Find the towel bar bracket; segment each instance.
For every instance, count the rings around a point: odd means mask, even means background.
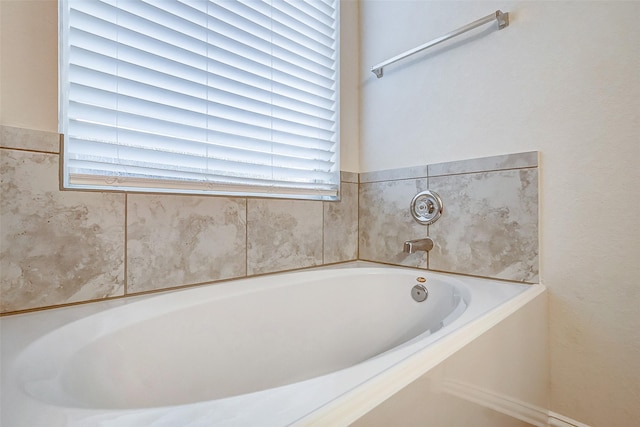
[[[495,13],[496,15],[496,19],[498,23],[498,30],[501,30],[505,28],[509,25],[509,13],[507,12],[503,12],[499,10],[498,9]]]

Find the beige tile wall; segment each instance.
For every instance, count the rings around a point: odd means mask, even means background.
[[[2,148],[0,162],[1,190],[0,209],[0,244],[1,306],[2,312],[7,312],[124,295],[125,195],[119,194],[64,192],[58,191],[58,155],[40,152],[24,151]]]
[[[522,153],[360,174],[360,259],[400,265],[406,265],[442,271],[531,283],[538,281],[538,165],[537,152]],[[427,188],[437,192],[443,200],[443,216],[431,226],[420,225],[410,216],[409,205],[414,195]],[[403,241],[427,237],[434,239],[434,249],[428,253],[406,254],[402,253]]]
[[[59,134],[0,126],[0,240],[1,313],[6,313],[135,294],[246,276],[347,261],[357,259],[358,212],[357,174],[343,172],[341,201],[334,202],[217,197],[185,195],[163,195],[105,192],[59,191]]]
[[[429,254],[429,269],[533,283],[538,281],[538,220],[537,187],[538,179],[537,168],[528,168],[443,176],[429,177],[430,188],[439,193],[447,207],[440,219],[429,227],[429,235],[434,241],[434,248]]]
[[[343,172],[340,202],[184,195],[165,195],[107,192],[59,191],[59,134],[0,126],[0,175],[2,194],[0,201],[0,248],[1,308],[2,314],[95,300],[360,259],[407,266],[527,282],[538,280],[538,190],[537,152],[359,174]],[[407,209],[414,194],[428,188],[440,193],[446,208],[440,221],[428,227],[414,222]],[[428,236],[433,237],[436,247],[429,253],[403,254],[403,241]]]
[[[402,177],[382,181],[370,180],[370,175],[364,174],[361,178],[359,195],[360,213],[360,258],[364,260],[414,267],[427,268],[427,254],[423,252],[408,254],[403,253],[403,241],[427,237],[427,228],[414,221],[410,213],[409,206],[411,201],[415,194],[427,189],[427,177],[417,178],[406,178]]]
[[[243,198],[211,197],[206,196],[127,194],[127,292],[134,293],[246,276],[246,216],[247,200]]]

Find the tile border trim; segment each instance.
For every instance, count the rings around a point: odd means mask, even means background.
[[[487,172],[538,167],[538,151],[525,152],[492,156],[447,162],[431,164],[420,166],[407,167],[360,173],[360,183],[371,183],[375,182],[399,180],[462,174]]]

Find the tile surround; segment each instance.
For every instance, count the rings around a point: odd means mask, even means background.
[[[341,185],[341,200],[338,202],[324,202],[324,208],[323,259],[325,264],[335,263],[354,260],[358,259],[358,184],[351,182],[345,182],[343,176],[343,181]]]
[[[0,216],[1,220],[0,237],[1,311],[6,312],[124,295],[124,198],[122,194],[62,192],[58,188],[58,155],[33,152],[1,149],[0,165],[1,187]]]
[[[445,206],[443,216],[429,228],[429,235],[434,241],[434,248],[429,254],[429,269],[532,283],[538,281],[538,238],[537,169],[531,168],[434,177],[429,178],[430,188],[439,194]]]
[[[341,198],[340,202],[213,197],[205,196],[125,194],[104,192],[58,191],[59,134],[0,126],[0,147],[2,180],[0,273],[2,281],[2,313],[94,300],[165,288],[348,261],[358,259],[529,282],[538,279],[537,206],[537,152],[533,152],[366,173],[341,172]],[[408,213],[408,205],[414,194],[428,188],[439,191],[445,202],[445,215],[430,228],[417,224]],[[431,254],[402,254],[403,241],[421,237],[429,233],[437,243]]]
[[[360,174],[360,259],[465,274],[531,283],[539,281],[538,251],[538,152],[527,152]],[[444,202],[444,214],[438,221],[427,228],[414,221],[409,212],[409,204],[414,195],[427,188],[438,192]],[[434,240],[434,249],[427,254],[406,255],[401,252],[404,240],[420,238],[428,235]]]
[[[323,201],[297,200],[256,199],[248,199],[247,228],[247,275],[254,275],[321,265],[323,253]]]
[[[403,241],[427,237],[427,227],[414,221],[409,212],[409,205],[411,200],[416,193],[427,189],[427,178],[418,178],[364,183],[360,184],[359,203],[359,220],[360,224],[359,251],[359,256],[361,260],[380,262],[414,267],[427,268],[427,254],[423,252],[412,254],[403,253]]]
[[[127,275],[128,293],[134,293],[246,276],[246,198],[238,198],[172,195],[155,195],[129,194],[127,205]]]

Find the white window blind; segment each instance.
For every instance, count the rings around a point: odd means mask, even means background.
[[[140,0],[61,0],[61,125],[64,136],[64,179],[66,187],[256,195],[321,198],[336,197],[339,186],[338,21],[340,0],[224,0],[214,1]]]

